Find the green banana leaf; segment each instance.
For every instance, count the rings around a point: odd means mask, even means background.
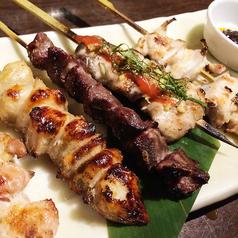
[[[132,168],[140,179],[141,190],[148,213],[151,219],[150,223],[146,226],[138,227],[132,227],[114,223],[110,221],[107,222],[109,238],[126,238],[124,237],[133,238],[174,238],[178,237],[181,230],[194,203],[199,191],[197,191],[190,196],[182,200],[178,200],[170,195],[162,182],[160,182],[157,176],[150,174],[135,167],[136,168]],[[188,156],[198,161],[202,170],[208,171],[220,145],[220,143],[214,138],[197,128],[195,128],[189,132],[186,136],[170,146],[170,150],[174,150],[175,148],[182,147]],[[128,164],[128,168],[133,165]]]

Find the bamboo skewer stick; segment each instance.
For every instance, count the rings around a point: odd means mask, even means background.
[[[77,44],[80,43],[76,40],[77,34],[54,18],[30,2],[26,0],[11,0],[34,15],[54,29],[62,33],[71,40]]]
[[[101,4],[99,5],[101,5],[107,9],[108,9],[114,13],[119,16],[128,24],[143,35],[145,35],[149,33],[144,29],[129,18],[116,9],[110,1],[106,0],[94,0],[99,3]]]
[[[3,32],[4,31],[8,36],[16,41],[25,48],[26,48],[27,44],[27,43],[23,41],[20,37],[19,38],[17,34],[16,34],[1,21],[0,22],[0,30],[1,28]]]
[[[52,17],[50,16],[45,12],[37,7],[33,4],[26,0],[11,0],[17,3],[24,8],[29,11],[36,16],[41,19],[45,18],[44,19],[43,21],[54,29],[62,33],[72,40],[76,43],[80,43],[77,40],[78,35]],[[205,131],[209,134],[218,139],[236,148],[238,148],[238,146],[236,145],[231,141],[224,135],[212,126],[207,122],[202,119],[196,122],[197,126]],[[5,33],[18,42],[22,45],[20,42],[23,40],[18,41],[19,39],[18,35],[12,34],[8,34],[5,30]],[[48,15],[48,17],[44,16]],[[10,28],[9,31],[11,31]],[[24,44],[23,47],[25,47]],[[1,29],[1,24],[0,27]]]

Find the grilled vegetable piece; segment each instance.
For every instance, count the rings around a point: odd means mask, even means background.
[[[23,193],[23,190],[34,175],[34,172],[25,170],[24,168],[10,161],[15,155],[18,158],[25,156],[27,153],[25,146],[20,140],[11,138],[10,136],[0,131],[0,221],[0,237],[8,238],[17,237],[21,238],[32,237],[53,238],[57,231],[59,223],[58,211],[54,203],[51,199],[47,199],[35,202],[30,202],[26,194]]]
[[[30,68],[22,61],[17,62],[6,65],[0,75],[0,104],[3,105],[0,115],[1,120],[12,126],[24,135],[25,143],[29,153],[35,157],[38,157],[43,154],[48,154],[52,160],[59,168],[57,177],[69,182],[70,187],[78,194],[83,194],[83,200],[103,216],[113,221],[119,222],[130,225],[144,225],[149,222],[149,218],[142,200],[137,178],[135,174],[126,168],[121,163],[123,158],[121,152],[116,149],[106,149],[106,143],[105,136],[96,132],[95,127],[82,116],[74,116],[67,111],[67,102],[64,96],[60,90],[47,88],[39,77],[34,79]]]
[[[141,158],[137,163],[149,170],[154,170],[158,173],[165,179],[169,189],[177,195],[187,195],[191,193],[208,181],[209,175],[197,167],[193,161],[184,154],[181,150],[172,152],[174,158],[176,157],[175,163],[170,163],[171,168],[180,172],[179,180],[173,173],[164,174],[163,170],[163,166],[158,166],[161,161],[168,166],[165,161],[169,158],[171,153],[163,137],[161,136],[156,124],[148,121],[144,122],[133,110],[123,107],[121,103],[106,89],[99,83],[97,83],[87,71],[85,64],[80,60],[75,58],[71,55],[59,48],[55,47],[48,37],[43,33],[38,33],[34,40],[27,47],[29,58],[34,66],[41,69],[45,69],[53,82],[66,88],[70,95],[79,102],[83,103],[85,112],[91,116],[95,120],[99,122],[103,122],[110,126],[114,134],[122,143],[125,150],[132,152],[136,155],[136,159]],[[183,186],[181,177],[192,177],[186,180],[191,183],[190,186]],[[179,166],[176,160],[185,160],[187,167]],[[197,176],[204,179],[196,179],[193,172],[194,170],[198,172]],[[179,192],[176,187],[181,187]],[[191,173],[187,173],[190,169]]]

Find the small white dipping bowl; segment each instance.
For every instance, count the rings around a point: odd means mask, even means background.
[[[238,30],[238,0],[214,0],[209,6],[207,12],[207,18],[205,23],[204,32],[204,37],[208,45],[208,49],[213,56],[219,61],[229,67],[237,71],[238,71],[238,45],[231,40],[220,31],[219,28],[229,28],[234,29],[234,28]]]

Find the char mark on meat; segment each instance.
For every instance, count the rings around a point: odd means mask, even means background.
[[[122,165],[123,155],[118,149],[111,148],[107,148],[105,135],[97,133],[93,125],[87,121],[82,115],[76,116],[69,113],[67,109],[68,104],[67,100],[62,100],[58,101],[58,95],[54,89],[49,89],[40,78],[34,79],[30,69],[22,60],[6,65],[0,73],[0,79],[1,83],[0,92],[0,103],[3,107],[0,111],[0,119],[8,125],[13,127],[24,136],[25,145],[29,153],[35,157],[47,154],[52,161],[58,168],[57,177],[69,183],[71,189],[78,194],[82,194],[84,201],[104,217],[113,221],[131,225],[147,225],[150,219],[143,202],[140,190],[138,177],[130,170]],[[33,95],[40,90],[42,95],[49,95],[42,100],[31,100]],[[13,98],[6,92],[17,90],[21,87],[21,92],[17,99]],[[16,151],[19,155],[21,151]]]
[[[183,195],[181,196],[187,195],[201,187],[200,184],[204,184],[209,180],[209,176],[207,173],[200,169],[198,162],[187,157],[184,151],[179,148],[175,150],[170,154],[166,156],[164,160],[157,164],[157,168],[160,172],[166,178],[165,180],[169,187],[173,189],[173,193],[179,195]],[[173,177],[173,179],[170,178]]]
[[[165,139],[158,130],[156,123],[148,121],[143,121],[132,109],[124,107],[112,94],[112,93],[103,87],[101,83],[96,82],[88,72],[84,62],[63,51],[62,49],[55,47],[48,37],[43,33],[38,33],[34,41],[29,44],[27,48],[29,57],[34,66],[43,70],[46,70],[52,81],[58,85],[66,88],[70,96],[71,96],[84,105],[84,111],[93,118],[96,122],[103,122],[110,126],[114,135],[123,142],[123,146],[125,150],[133,152],[139,159],[140,163],[149,170],[155,170],[162,175],[171,191],[178,195],[187,195],[193,192],[204,184],[208,182],[209,175],[199,168],[198,164],[188,157],[181,149],[170,152]],[[176,171],[180,171],[180,176],[175,176],[172,170]],[[176,162],[171,164],[171,158],[176,158]],[[178,161],[186,161],[186,163],[178,163]],[[186,179],[186,186],[183,184]],[[48,56],[46,53],[48,50]]]

